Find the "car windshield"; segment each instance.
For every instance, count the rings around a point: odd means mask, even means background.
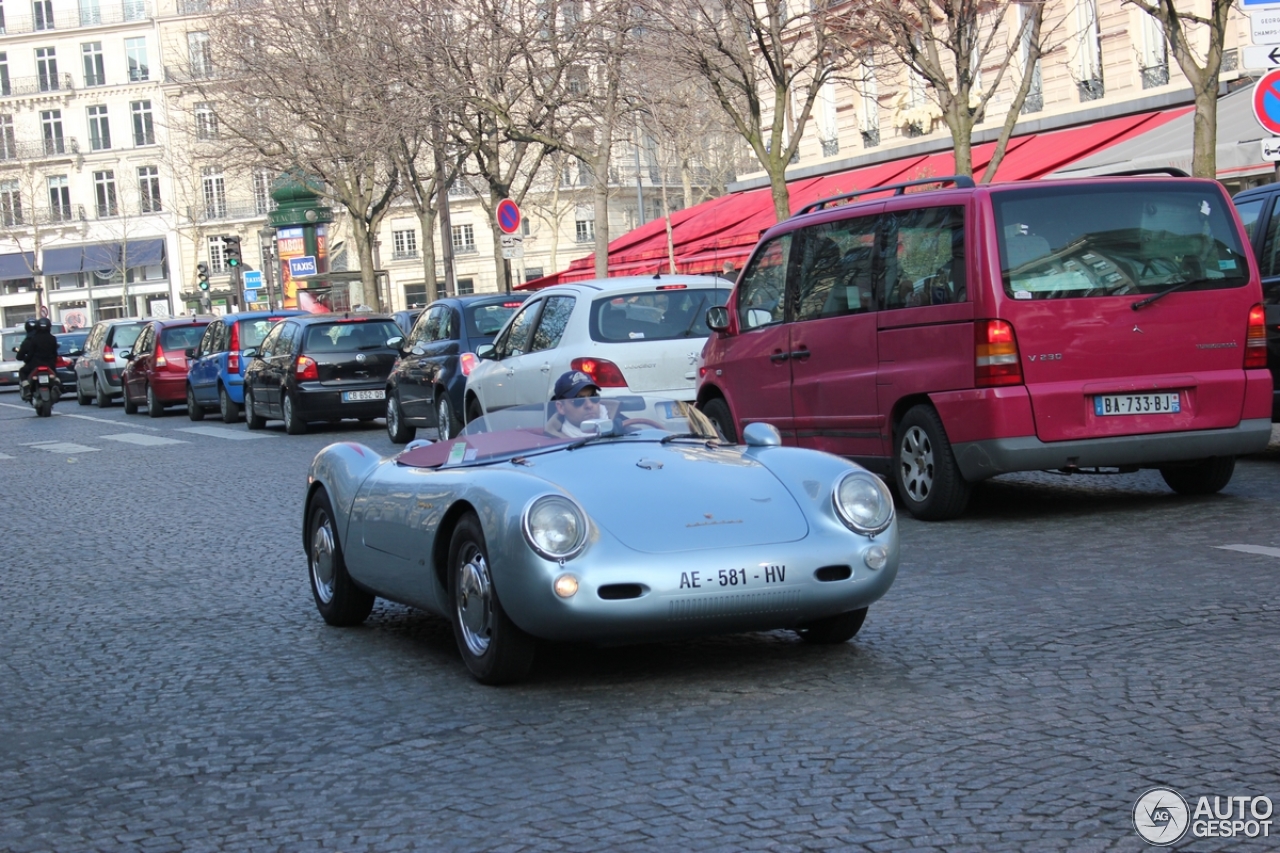
[[[501,301],[468,305],[463,309],[469,339],[492,339],[501,329],[508,319],[521,305],[526,297],[514,295]]]
[[[26,336],[25,331],[19,331],[17,332],[4,332],[2,338],[2,342],[3,349],[0,353],[0,360],[10,361],[14,359],[14,349],[20,346]]]
[[[167,328],[161,330],[161,346],[167,350],[183,350],[197,346],[203,336],[206,324]]]
[[[59,354],[65,355],[72,349],[83,349],[84,344],[88,336],[88,332],[78,332],[57,335],[58,347]]]
[[[1005,292],[1019,300],[1150,294],[1178,285],[1180,290],[1215,290],[1242,286],[1248,281],[1248,265],[1227,202],[1220,192],[1196,184],[1142,179],[1118,185],[1052,187],[1041,184],[1032,189],[1011,190],[992,194]]]
[[[431,468],[468,466],[515,459],[532,453],[574,448],[598,442],[640,441],[720,440],[711,422],[690,403],[635,395],[588,398],[507,408],[474,420],[454,439],[407,450],[396,459],[400,464]]]
[[[706,324],[707,308],[725,305],[730,291],[727,287],[676,285],[665,285],[660,289],[628,294],[616,294],[595,300],[591,307],[590,332],[593,341],[609,343],[666,340],[708,336],[710,331]]]
[[[339,321],[331,323],[320,323],[308,327],[303,348],[303,352],[335,352],[362,351],[387,348],[387,341],[404,335],[392,320],[377,320],[375,321]]]
[[[112,338],[111,346],[118,348],[126,348],[130,347],[134,344],[141,333],[144,324],[140,323],[124,325],[115,327]]]

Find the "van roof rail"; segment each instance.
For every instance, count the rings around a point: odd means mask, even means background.
[[[1105,173],[1098,177],[1129,176],[1160,175],[1175,177],[1189,178],[1191,175],[1183,170],[1175,167],[1168,166],[1164,167],[1159,167],[1136,169]]]
[[[906,188],[920,185],[952,183],[956,188],[973,188],[975,184],[972,178],[966,175],[952,175],[954,176],[933,177],[860,190],[819,200],[803,207],[796,215],[800,215],[823,209],[829,204],[839,201],[844,201],[863,195],[893,190],[895,196],[904,194]]]

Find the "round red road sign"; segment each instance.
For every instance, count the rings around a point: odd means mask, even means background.
[[[521,225],[521,211],[515,202],[508,198],[499,202],[496,211],[497,223],[501,231],[507,234],[515,234]]]
[[[1255,85],[1252,98],[1253,111],[1258,122],[1266,131],[1274,135],[1280,135],[1280,69],[1272,69],[1264,74]]]

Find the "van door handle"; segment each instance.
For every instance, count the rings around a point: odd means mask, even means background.
[[[770,356],[770,360],[775,363],[783,362],[792,357],[792,353],[777,351]]]
[[[789,353],[790,357],[794,359],[806,359],[812,354],[807,348],[803,348]]]

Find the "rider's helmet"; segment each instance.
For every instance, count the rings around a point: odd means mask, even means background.
[[[36,328],[42,331],[47,332],[51,331],[51,322],[49,318],[45,317],[40,317],[36,322]]]
[[[24,324],[24,328],[25,332],[29,334],[35,330],[37,326],[37,322],[35,318],[28,318]]]

